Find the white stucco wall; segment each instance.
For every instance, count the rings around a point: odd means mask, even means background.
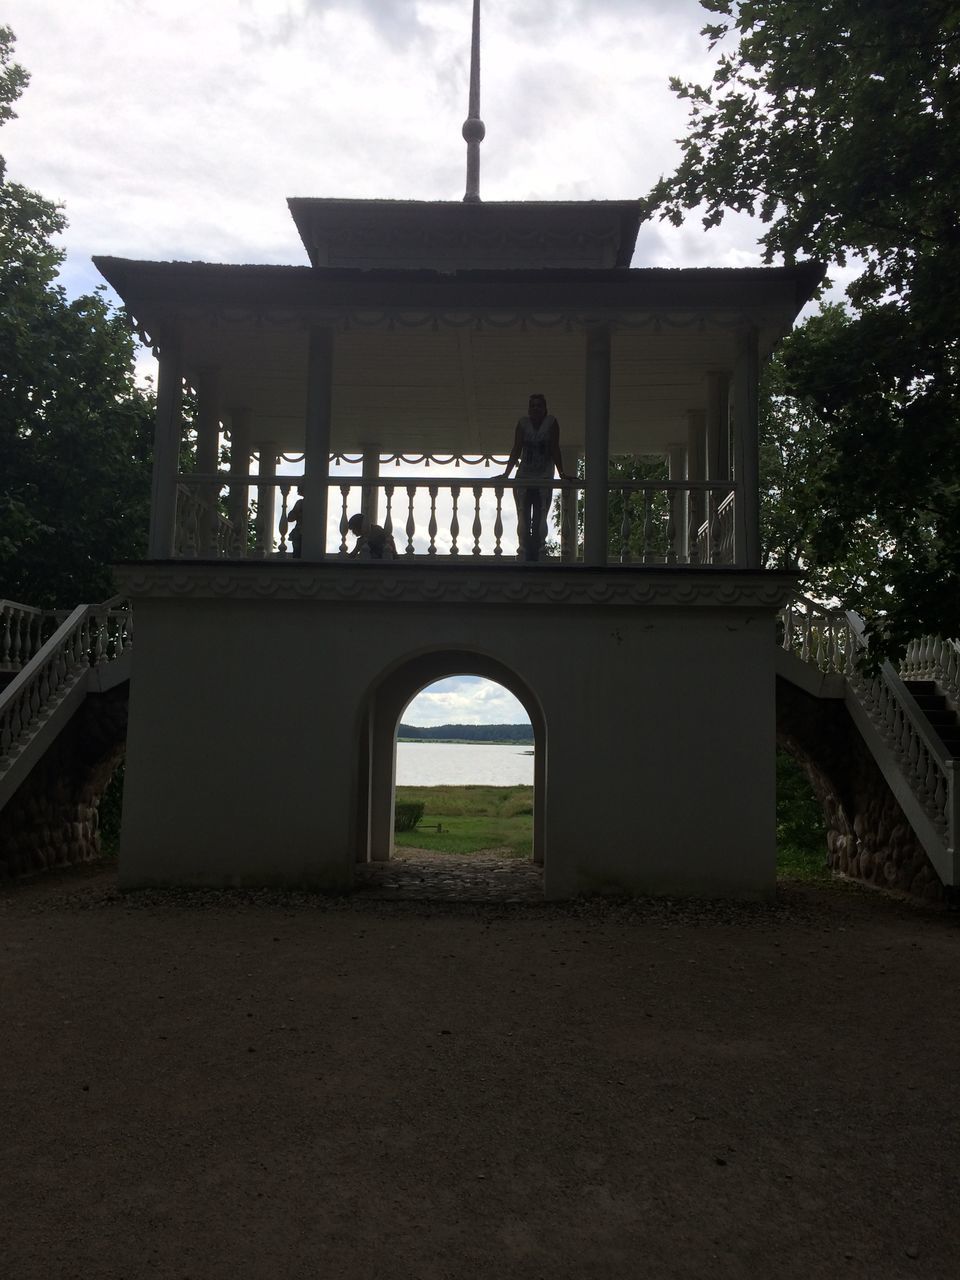
[[[503,568],[481,571],[338,565],[320,566],[124,570],[136,626],[120,868],[121,884],[305,885],[347,889],[368,830],[358,816],[369,786],[360,733],[402,686],[404,664],[429,652],[470,651],[498,661],[514,672],[543,713],[545,732],[544,858],[546,895],[560,898],[580,892],[668,892],[764,896],[774,887],[775,606],[791,584],[786,575],[551,572]]]

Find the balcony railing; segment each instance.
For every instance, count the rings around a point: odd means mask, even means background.
[[[539,559],[545,563],[572,563],[582,558],[577,506],[584,488],[571,482],[408,476],[373,481],[354,476],[328,480],[326,557],[337,558],[350,556],[348,521],[353,514],[376,507],[376,521],[393,539],[399,559],[424,558],[433,561],[502,561],[516,558],[519,548],[514,491],[539,487],[546,492],[549,517],[546,542]],[[616,513],[609,530],[607,564],[711,567],[736,565],[736,486],[731,483],[657,480],[653,481],[610,481],[607,506]],[[305,482],[298,476],[258,477],[218,473],[180,477],[173,553],[180,559],[295,559],[297,546],[295,508]]]

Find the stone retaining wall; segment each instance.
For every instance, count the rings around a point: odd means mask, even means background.
[[[91,860],[100,854],[99,806],[103,792],[123,757],[126,735],[128,694],[128,681],[105,694],[88,694],[74,716],[0,814],[0,876],[17,876]]]
[[[777,680],[777,743],[802,764],[822,805],[827,829],[827,864],[834,870],[874,886],[906,892],[929,901],[944,901],[947,892],[841,700],[816,699],[782,678]]]

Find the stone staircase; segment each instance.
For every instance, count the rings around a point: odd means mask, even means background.
[[[103,694],[130,678],[132,625],[129,608],[120,597],[98,604],[80,605],[66,616],[0,599],[0,671],[7,683],[0,691],[0,811],[5,807],[80,708],[88,694]]]
[[[886,661],[875,674],[866,674],[862,661],[867,645],[863,620],[855,613],[828,609],[799,598],[782,615],[781,651],[778,658],[777,675],[814,698],[841,701],[943,886],[951,890],[960,884],[960,649],[955,641],[926,636],[911,643],[899,669]]]
[[[945,693],[940,692],[934,680],[905,680],[904,684],[934,732],[943,744],[946,754],[953,758],[960,758],[960,716],[953,710]]]

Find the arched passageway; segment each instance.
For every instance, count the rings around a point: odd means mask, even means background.
[[[396,735],[404,710],[420,691],[440,680],[457,674],[483,677],[507,689],[520,703],[533,726],[534,750],[533,862],[541,867],[546,859],[545,822],[547,743],[544,714],[532,689],[502,662],[482,654],[461,650],[444,650],[419,655],[393,667],[370,692],[361,729],[357,862],[389,862],[393,848],[396,765]]]

